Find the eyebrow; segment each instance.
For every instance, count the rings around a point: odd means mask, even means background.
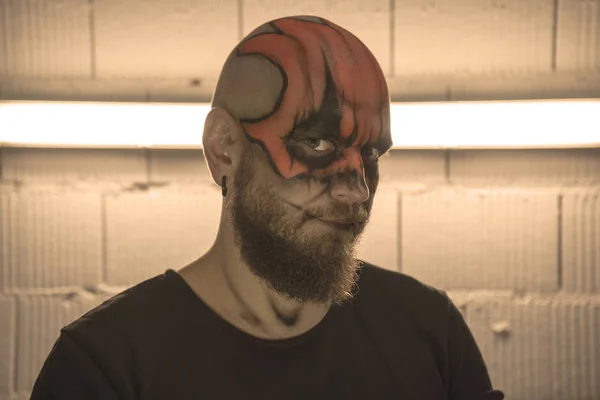
[[[308,118],[298,123],[295,127],[291,135],[292,138],[303,137],[312,137],[316,136],[322,139],[329,139],[333,141],[341,143],[341,142],[345,141],[340,132],[339,125],[341,118],[334,117],[335,119],[331,121],[324,121],[320,119],[308,117]]]

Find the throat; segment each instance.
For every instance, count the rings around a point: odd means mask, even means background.
[[[300,319],[301,310],[301,306],[296,306],[292,308],[286,309],[277,305],[273,298],[269,298],[270,307],[275,317],[278,324],[282,325],[287,328],[293,328],[297,327]]]

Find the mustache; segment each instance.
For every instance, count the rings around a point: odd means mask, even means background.
[[[354,203],[354,204],[336,203],[330,206],[314,208],[304,210],[304,220],[307,220],[316,218],[331,221],[343,222],[347,223],[366,224],[369,219],[369,212],[365,209],[363,205]]]

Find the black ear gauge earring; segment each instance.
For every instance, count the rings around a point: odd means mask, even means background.
[[[227,193],[226,180],[226,176],[223,176],[222,179],[222,186],[221,184],[222,190],[222,196],[225,197]]]

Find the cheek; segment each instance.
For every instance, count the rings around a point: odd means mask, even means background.
[[[301,209],[322,196],[329,190],[329,186],[327,180],[322,179],[312,176],[304,175],[304,176],[285,181],[281,186],[279,192],[283,200],[292,205]]]

